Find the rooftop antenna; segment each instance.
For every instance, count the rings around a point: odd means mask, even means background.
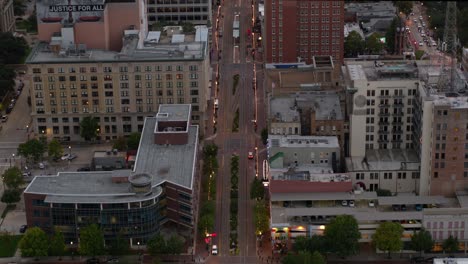
[[[441,92],[450,92],[454,90],[455,82],[456,57],[457,41],[457,22],[456,15],[457,13],[456,2],[454,1],[447,2],[445,21],[444,32],[442,47],[442,51],[446,53],[448,56],[443,55],[443,61],[441,67],[440,76],[437,85],[437,89]]]

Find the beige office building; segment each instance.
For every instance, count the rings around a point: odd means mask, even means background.
[[[150,32],[143,34],[138,30],[124,30],[123,46],[120,52],[97,49],[87,49],[85,45],[61,45],[70,40],[65,38],[74,33],[66,32],[71,28],[62,28],[61,36],[52,37],[49,43],[42,42],[34,48],[27,60],[28,69],[31,85],[32,118],[35,133],[45,135],[48,139],[55,138],[65,141],[81,141],[79,123],[83,117],[92,116],[99,120],[99,140],[111,140],[137,131],[142,132],[145,116],[154,116],[160,104],[192,104],[191,123],[200,125],[200,131],[204,130],[205,111],[209,92],[209,59],[206,42],[208,31],[206,27],[199,27],[194,35],[185,35],[176,27],[163,32]]]

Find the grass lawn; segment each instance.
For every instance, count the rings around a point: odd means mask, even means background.
[[[0,257],[10,257],[14,256],[15,253],[19,242],[22,236],[23,235],[15,235],[9,236],[11,235],[0,235]]]

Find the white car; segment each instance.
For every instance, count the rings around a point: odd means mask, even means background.
[[[349,206],[351,207],[355,207],[355,203],[352,199],[350,202],[349,200]]]
[[[45,164],[42,162],[38,164],[40,169],[45,169]]]
[[[68,154],[63,155],[61,158],[61,160],[68,160],[69,159],[71,155],[67,153]]]
[[[420,41],[419,44],[419,46],[424,46],[424,45],[423,41]]]
[[[370,200],[368,204],[369,206],[370,207],[375,207],[375,203],[372,199],[371,202]]]
[[[213,245],[212,247],[211,254],[214,255],[218,255],[218,249],[217,245]]]
[[[2,117],[1,115],[1,121],[2,123],[7,122],[8,118],[8,116],[7,115],[3,115]]]
[[[344,200],[343,200],[341,204],[343,205],[341,206],[348,206],[348,201]]]

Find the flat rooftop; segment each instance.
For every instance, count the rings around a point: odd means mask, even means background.
[[[350,157],[346,158],[346,164],[347,170],[351,172],[362,171],[382,171],[405,170],[410,170],[419,171],[420,162],[418,156],[414,150],[406,149],[379,149],[377,150],[366,150],[366,157]]]
[[[160,120],[169,121],[189,121],[190,117],[191,105],[189,104],[165,104],[159,106],[158,114],[157,115],[157,119]]]
[[[156,118],[152,117],[147,117],[145,123],[142,134],[134,168],[134,173],[146,173],[152,176],[152,186],[159,185],[164,182],[168,181],[185,188],[192,189],[193,183],[194,170],[198,140],[198,126],[189,126],[189,134],[188,143],[184,145],[171,145],[167,146],[154,144],[154,129],[156,122]]]
[[[147,61],[185,61],[204,60],[207,54],[207,40],[199,41],[195,39],[197,33],[190,35],[185,35],[183,42],[177,41],[175,43],[162,41],[162,43],[150,42],[140,39],[137,30],[133,30],[124,36],[123,46],[120,52],[92,49],[87,49],[84,44],[76,47],[70,47],[54,53],[48,42],[41,42],[36,45],[31,52],[26,61],[27,64],[54,63],[88,63],[111,62],[138,61],[144,62]],[[201,38],[207,36],[202,28],[197,28],[198,34]],[[155,37],[153,33],[147,37]]]
[[[398,61],[348,61],[344,63],[347,65],[348,75],[351,80],[377,81],[378,80],[394,80],[415,79],[419,78],[418,64],[413,61],[407,61],[400,60]]]
[[[269,172],[270,174],[270,178],[274,180],[293,180],[313,182],[344,182],[351,181],[350,175],[346,173],[333,173],[333,169],[329,166],[324,166],[308,164],[298,166],[292,169],[288,168],[284,168],[280,169],[274,168],[275,169],[270,168]]]
[[[313,147],[328,148],[339,148],[339,144],[336,136],[311,136],[289,135],[269,135],[270,146],[273,147],[299,148],[309,148]]]
[[[45,201],[49,203],[111,203],[134,202],[142,200],[147,200],[148,196],[140,196],[131,191],[131,186],[129,182],[119,183],[112,182],[112,177],[121,177],[130,176],[132,170],[116,170],[118,171],[90,172],[60,172],[56,175],[50,176],[36,176],[26,189],[25,193],[43,194],[47,195]],[[161,194],[162,190],[158,185],[153,188],[151,196],[157,197]]]
[[[272,98],[270,102],[270,114],[273,118],[274,122],[300,122],[300,115],[297,109],[306,109],[311,108],[315,113],[316,120],[343,120],[343,117],[339,97],[336,93],[325,93],[303,92],[290,95]]]
[[[448,107],[454,109],[463,109],[468,108],[468,97],[466,96],[462,96],[456,93],[453,93],[441,94],[437,94],[431,95],[431,99],[434,100],[434,104],[435,106]]]

